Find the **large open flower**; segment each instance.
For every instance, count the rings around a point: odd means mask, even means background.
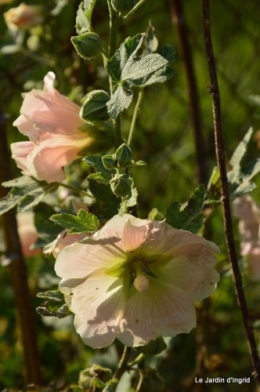
[[[205,298],[212,293],[219,278],[218,273],[214,270],[215,254],[218,250],[217,245],[187,231],[174,229],[166,223],[139,219],[127,214],[120,216],[116,216],[106,223],[104,227],[91,237],[67,247],[59,253],[55,266],[56,274],[62,278],[60,287],[71,310],[75,315],[75,328],[85,343],[94,348],[108,347],[117,337],[124,345],[133,346],[143,345],[160,336],[174,336],[179,333],[187,333],[196,326],[196,316],[193,302]]]
[[[30,141],[19,142],[11,144],[12,156],[15,160],[18,167],[22,170],[24,174],[32,176],[39,180],[44,180],[47,182],[58,182],[64,179],[63,167],[69,164],[78,158],[78,153],[85,148],[93,145],[93,137],[90,137],[87,132],[80,131],[79,128],[85,123],[79,116],[80,106],[71,101],[65,96],[61,94],[53,87],[55,76],[53,72],[49,72],[44,79],[44,90],[33,90],[28,93],[23,94],[24,101],[21,108],[20,115],[16,120],[13,125],[17,127],[21,133],[29,137]]]

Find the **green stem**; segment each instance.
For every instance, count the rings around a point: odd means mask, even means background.
[[[116,49],[117,34],[118,22],[114,11],[111,2],[111,0],[107,0],[108,7],[109,13],[109,37],[108,54],[108,58],[110,58],[112,56]]]
[[[114,121],[115,137],[115,148],[119,147],[120,146],[122,142],[121,131],[121,116],[119,115]]]
[[[129,347],[125,346],[124,349],[122,356],[119,363],[118,367],[115,372],[113,376],[113,381],[118,384],[122,376],[127,369],[128,367],[128,361],[130,357],[132,349]]]
[[[110,58],[116,50],[117,42],[117,31],[120,20],[119,14],[118,16],[113,9],[111,2],[111,0],[107,0],[108,7],[109,13],[109,37],[108,54],[108,58]],[[115,148],[117,148],[121,143],[121,126],[120,115],[114,120],[113,120],[115,135]],[[110,76],[109,78],[110,93],[112,96],[113,88],[112,79]]]
[[[144,358],[146,356],[142,353],[140,353],[132,362],[128,364],[129,369],[130,368],[137,364],[139,364]]]
[[[144,90],[142,87],[139,92],[138,97],[135,107],[132,119],[132,121],[129,133],[128,139],[127,143],[129,147],[130,146],[133,136],[133,135],[135,128],[138,112],[143,98]]]
[[[123,20],[125,20],[133,15],[142,4],[145,4],[143,3],[147,0],[140,0],[124,17],[123,15]]]
[[[85,190],[80,189],[68,184],[62,183],[58,183],[58,185],[64,187],[73,191],[78,194],[82,194],[81,195],[89,197],[94,199],[93,195],[90,194],[90,193],[83,191]]]
[[[210,19],[210,0],[202,0],[203,23],[205,47],[208,64],[208,68],[211,84],[210,91],[212,96],[214,128],[215,150],[220,175],[221,189],[221,197],[223,213],[225,234],[228,251],[229,259],[232,267],[233,275],[238,303],[242,314],[242,318],[249,346],[252,361],[254,369],[254,375],[260,387],[260,359],[258,351],[257,343],[252,326],[252,321],[250,317],[247,301],[244,291],[242,277],[240,272],[233,231],[231,207],[230,205],[229,186],[226,167],[225,146],[224,134],[222,126],[221,107],[220,95],[213,48],[211,36]]]

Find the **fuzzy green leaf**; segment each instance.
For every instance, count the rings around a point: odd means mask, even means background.
[[[81,34],[85,32],[91,31],[91,20],[92,14],[96,1],[97,0],[85,0],[80,3],[77,13],[76,20],[76,30],[78,34]]]
[[[204,217],[202,213],[205,197],[205,189],[203,185],[202,185],[196,189],[190,198],[187,204],[184,208],[180,203],[176,202],[171,203],[168,207],[166,213],[166,222],[175,228],[189,231],[195,233],[202,227],[203,223]]]
[[[257,186],[252,181],[253,177],[260,172],[260,158],[252,161],[245,165],[242,165],[241,162],[245,155],[247,150],[248,144],[252,136],[253,131],[251,127],[246,134],[243,139],[239,144],[231,158],[230,162],[232,166],[232,170],[228,172],[228,179],[230,187],[230,193],[231,201],[237,197],[242,196],[252,191]]]
[[[71,313],[67,306],[64,302],[64,295],[58,290],[48,290],[48,291],[37,293],[37,298],[41,298],[46,300],[42,305],[36,308],[37,313],[43,316],[47,316],[54,317],[63,318],[71,314]]]
[[[10,181],[4,182],[2,185],[6,187],[13,187],[10,191],[5,197],[0,200],[0,215],[3,214],[18,205],[18,211],[20,212],[28,210],[40,203],[46,194],[46,193],[54,191],[57,187],[56,183],[51,184],[47,184],[44,182],[40,182],[26,176],[24,176]]]
[[[143,87],[155,83],[163,82],[173,75],[173,70],[169,67],[170,63],[167,57],[173,57],[169,50],[165,51],[165,55],[158,53],[151,53],[151,49],[147,50],[147,47],[139,57],[138,52],[142,45],[147,34],[141,33],[133,37],[128,37],[115,53],[108,61],[107,66],[107,71],[112,80],[113,90],[110,101],[108,101],[107,106],[109,115],[113,118],[117,117],[119,113],[128,108],[133,98],[132,86]],[[156,46],[153,38],[149,36],[148,40],[145,44]],[[151,31],[149,33],[151,36]]]
[[[69,213],[55,214],[50,217],[53,222],[69,230],[67,234],[75,234],[85,232],[94,232],[98,230],[99,221],[97,217],[93,215],[82,209],[80,209],[76,215],[68,214]]]

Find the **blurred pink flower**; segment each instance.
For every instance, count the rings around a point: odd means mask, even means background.
[[[35,227],[34,222],[34,214],[31,212],[22,212],[24,213],[19,213],[17,216],[18,227],[18,231],[21,243],[23,254],[26,257],[28,257],[36,255],[42,252],[40,249],[31,249],[31,247],[35,242],[38,238],[38,234]]]
[[[187,231],[174,229],[166,223],[139,219],[127,214],[120,216],[116,216],[106,223],[104,227],[92,236],[80,243],[76,243],[61,250],[56,261],[55,268],[57,275],[61,277],[60,290],[64,293],[67,304],[75,316],[74,324],[77,331],[85,343],[94,348],[108,347],[116,338],[128,346],[139,346],[144,345],[160,336],[174,336],[180,333],[187,333],[196,326],[196,316],[193,302],[209,296],[214,290],[219,277],[213,266],[216,260],[214,254],[219,251],[217,245]]]
[[[30,141],[19,142],[11,144],[12,157],[14,158],[18,167],[22,170],[23,174],[35,177],[38,180],[44,180],[49,183],[62,181],[64,177],[63,167],[68,165],[79,157],[77,153],[92,144],[93,138],[89,136],[87,132],[80,131],[79,127],[86,123],[79,116],[80,107],[58,92],[53,86],[55,76],[53,72],[49,72],[44,79],[45,91],[33,90],[28,93],[23,94],[24,100],[21,109],[21,114],[14,123],[21,133],[29,137]]]
[[[260,210],[256,204],[250,196],[245,196],[236,199],[233,203],[233,206],[235,215],[239,220],[239,232],[241,241],[240,243],[241,255],[247,256],[249,276],[251,280],[260,280]]]
[[[9,29],[13,30],[22,29],[29,29],[33,27],[43,23],[43,11],[41,6],[37,5],[29,5],[22,3],[17,7],[12,8],[5,12],[4,15],[5,21]]]

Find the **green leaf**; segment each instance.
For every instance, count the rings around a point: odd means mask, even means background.
[[[20,212],[28,210],[40,203],[41,201],[47,193],[54,191],[57,187],[56,183],[51,184],[47,184],[44,182],[40,182],[33,179],[30,177],[24,176],[10,181],[4,182],[2,185],[6,187],[13,187],[10,191],[5,197],[0,200],[0,215],[17,206],[18,206],[18,212]]]
[[[46,300],[42,305],[36,308],[37,313],[43,316],[49,316],[54,317],[63,318],[71,314],[71,313],[67,306],[64,302],[64,295],[58,290],[48,290],[48,291],[37,293],[37,298],[41,298]]]
[[[107,103],[108,113],[112,118],[116,118],[118,114],[129,107],[133,98],[132,87],[136,86],[141,87],[155,83],[163,82],[173,75],[173,70],[169,67],[170,63],[168,57],[172,59],[172,54],[167,46],[164,55],[157,53],[151,53],[149,48],[144,50],[142,55],[138,55],[138,52],[147,36],[145,33],[140,33],[133,37],[128,37],[115,53],[108,61],[107,66],[107,71],[112,80],[113,90],[110,101]],[[152,44],[153,38],[149,37],[145,44],[156,46],[154,42]]]
[[[64,302],[64,295],[58,290],[48,290],[44,292],[41,292],[37,293],[37,297],[40,298],[49,300],[56,303],[63,304]]]
[[[129,107],[132,101],[133,97],[133,92],[131,88],[126,84],[123,85],[119,84],[113,92],[111,96],[111,98],[107,103],[107,110],[111,118],[115,118],[123,111]]]
[[[91,212],[99,217],[101,221],[105,221],[111,218],[118,213],[119,208],[121,199],[113,194],[111,190],[109,185],[105,185],[97,182],[92,179],[89,179],[89,189],[96,199],[96,201],[91,207]]]
[[[251,127],[246,134],[243,139],[235,150],[230,160],[230,165],[231,163],[234,172],[239,173],[240,171],[240,167],[241,161],[245,154],[247,150],[247,147],[253,133],[253,129]]]
[[[112,176],[115,172],[115,170],[110,170],[105,168],[102,161],[102,157],[99,155],[94,155],[90,156],[87,156],[83,158],[83,162],[87,163],[87,164],[95,169],[96,173],[93,173],[88,176],[89,179],[94,179],[99,182],[105,184],[109,184],[110,180]]]
[[[76,30],[78,34],[81,34],[85,32],[91,31],[91,20],[92,14],[96,1],[97,0],[85,0],[80,3],[77,13],[76,20]]]
[[[165,67],[168,63],[168,61],[158,54],[149,54],[139,60],[138,61],[131,57],[127,63],[122,71],[121,77],[123,81],[128,79],[134,80],[146,77],[151,74]]]
[[[196,189],[190,198],[187,204],[184,208],[179,202],[174,202],[169,205],[166,212],[166,222],[175,228],[189,231],[195,233],[202,227],[203,223],[204,217],[202,213],[203,208],[205,199],[205,189],[203,185],[202,185]]]
[[[55,214],[50,217],[53,222],[67,229],[69,229],[68,234],[75,234],[85,232],[95,232],[98,230],[99,222],[97,217],[82,209],[80,209],[76,215],[68,214],[69,213]]]
[[[42,248],[46,245],[49,244],[57,238],[61,231],[60,227],[58,227],[54,223],[50,221],[49,217],[55,212],[52,207],[45,203],[39,203],[34,209],[34,223],[38,234],[38,238],[33,246]]]
[[[228,171],[228,179],[230,187],[230,193],[231,201],[237,197],[242,196],[252,191],[256,186],[252,181],[253,177],[260,172],[260,159],[253,160],[247,164],[242,166],[241,163],[245,155],[247,150],[248,144],[252,136],[253,131],[251,127],[246,134],[243,139],[239,144],[231,158],[230,162],[232,166],[232,170]]]

